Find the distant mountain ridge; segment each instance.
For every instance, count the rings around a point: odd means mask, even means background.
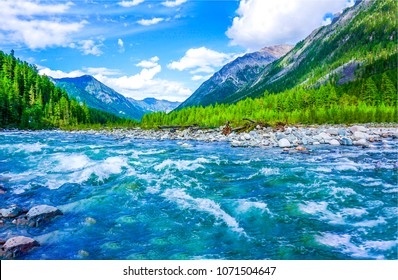
[[[181,102],[172,102],[165,100],[160,100],[153,98],[146,98],[143,100],[136,100],[132,98],[127,98],[89,75],[84,75],[84,76],[73,78],[61,78],[59,79],[51,78],[54,84],[63,89],[72,97],[81,102],[85,102],[87,106],[93,108],[111,113],[120,117],[128,118],[136,120],[140,120],[145,113],[156,112],[160,111],[165,112],[169,112],[178,106]]]
[[[135,104],[143,109],[148,112],[165,112],[167,113],[173,110],[181,104],[181,102],[176,102],[165,100],[161,100],[151,97],[149,97],[142,100],[136,100],[132,98],[126,98],[133,104]]]
[[[262,72],[265,66],[284,55],[293,48],[293,46],[287,45],[278,45],[276,46],[266,47],[256,52],[246,54],[225,65],[222,69],[215,73],[210,79],[205,82],[185,101],[177,109],[198,105],[205,106],[216,103],[225,99],[232,93],[237,91],[241,88],[255,81]]]

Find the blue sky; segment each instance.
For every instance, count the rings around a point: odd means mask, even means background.
[[[126,96],[141,99],[146,97],[182,101],[195,91],[202,83],[229,61],[247,52],[258,50],[262,47],[285,43],[293,44],[305,38],[313,29],[329,23],[332,15],[353,4],[351,0],[164,0],[158,1],[148,0],[0,0],[0,49],[7,53],[14,49],[17,57],[37,65],[41,73],[56,77],[73,77],[89,74]]]

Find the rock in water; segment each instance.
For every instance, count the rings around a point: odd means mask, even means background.
[[[291,143],[285,138],[283,138],[279,140],[278,143],[279,147],[283,148],[287,148],[291,147]]]
[[[5,256],[9,258],[14,258],[20,256],[20,255],[29,251],[35,247],[37,247],[41,245],[35,240],[31,238],[23,236],[18,236],[8,239],[2,248],[3,251]]]
[[[26,216],[27,216],[30,225],[38,227],[37,226],[42,223],[48,221],[57,216],[64,214],[57,208],[52,206],[46,205],[39,205],[30,209]]]
[[[349,138],[343,137],[341,140],[341,144],[347,146],[351,146],[353,145],[353,141]]]
[[[17,206],[15,205],[14,205],[9,208],[5,209],[0,209],[0,216],[4,217],[5,218],[14,218],[18,216],[23,213],[23,210]]]

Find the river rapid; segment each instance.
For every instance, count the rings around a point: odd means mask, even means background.
[[[42,245],[20,259],[253,259],[397,259],[398,221],[398,187],[397,156],[398,140],[389,138],[382,142],[374,143],[368,147],[319,145],[310,147],[310,153],[285,152],[280,148],[233,148],[226,142],[207,143],[199,141],[148,140],[52,131],[31,132],[9,131],[0,133],[0,181],[7,193],[0,195],[0,209],[15,204],[25,209],[41,204],[57,206],[64,214],[37,228],[7,223],[0,227],[0,239],[5,240],[14,236],[22,235],[34,238]]]

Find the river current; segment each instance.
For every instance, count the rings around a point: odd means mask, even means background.
[[[311,147],[311,153],[282,153],[281,148],[231,148],[229,143],[186,142],[145,140],[52,131],[42,132],[14,132],[0,132],[0,177],[7,192],[0,196],[0,209],[14,204],[27,209],[42,203],[58,207],[65,214],[37,228],[8,223],[0,227],[0,239],[4,240],[19,235],[29,236],[39,241],[40,247],[21,257],[23,259],[266,259],[398,259],[398,203],[397,140],[388,139],[382,143],[373,144],[370,148],[320,145]]]

